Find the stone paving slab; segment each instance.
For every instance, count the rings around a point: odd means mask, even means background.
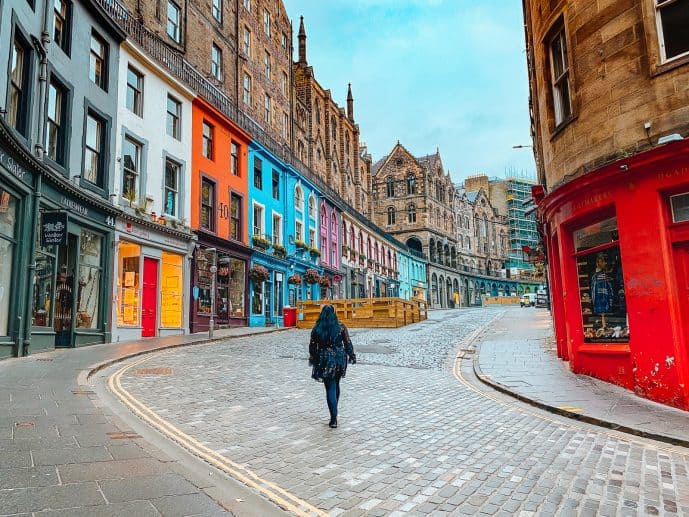
[[[689,413],[644,399],[625,389],[587,376],[572,373],[566,362],[560,360],[551,346],[552,329],[549,311],[542,309],[527,310],[514,308],[507,311],[505,317],[492,326],[490,331],[476,340],[478,351],[474,362],[476,373],[488,383],[524,400],[543,408],[592,423],[642,436],[649,437],[689,447]],[[576,408],[576,411],[568,411],[567,407]]]
[[[431,312],[430,322],[403,329],[354,329],[351,333],[358,359],[342,382],[340,425],[336,430],[328,428],[323,386],[310,379],[307,358],[308,331],[294,331],[278,337],[260,336],[192,350],[178,349],[152,356],[143,363],[148,368],[172,368],[175,374],[163,377],[123,374],[122,385],[130,394],[184,432],[271,483],[333,515],[462,515],[531,515],[608,513],[623,515],[682,513],[689,505],[689,452],[654,442],[624,435],[528,409],[491,391],[490,399],[452,375],[451,364],[464,340],[510,308]],[[470,374],[472,360],[462,362],[462,374]],[[371,345],[387,340],[385,354]]]
[[[169,347],[207,342],[207,334],[144,340],[137,342],[99,345],[69,350],[58,350],[25,357],[0,361],[0,378],[4,387],[0,396],[0,516],[22,514],[54,517],[161,516],[155,504],[173,506],[174,499],[160,499],[184,494],[178,505],[189,515],[219,515],[230,513],[205,492],[220,487],[226,492],[226,479],[199,480],[196,466],[173,459],[159,449],[159,445],[145,442],[141,437],[119,439],[122,432],[131,432],[131,427],[112,412],[88,385],[80,385],[85,373],[98,364],[109,364],[126,356]],[[239,335],[256,335],[272,329],[241,329],[220,330],[216,336],[222,340]],[[247,500],[258,496],[234,483],[233,491],[244,490]],[[264,506],[265,515],[281,514],[280,509]],[[237,515],[258,515],[249,510]]]

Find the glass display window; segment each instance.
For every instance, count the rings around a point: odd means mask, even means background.
[[[162,256],[161,279],[161,285],[160,289],[161,295],[161,326],[171,328],[181,328],[183,316],[183,256],[171,253],[163,252]]]
[[[141,256],[141,248],[139,245],[125,241],[120,241],[118,248],[118,263],[117,294],[118,298],[117,309],[117,322],[118,326],[136,326],[140,325],[141,294],[141,278],[140,274]]]
[[[245,317],[245,296],[246,274],[246,261],[231,257],[230,262],[229,295],[229,312],[231,317],[240,318]]]
[[[10,299],[11,288],[13,273],[13,261],[15,249],[16,213],[17,215],[17,200],[7,192],[0,188],[0,266],[0,309],[0,336],[4,336],[8,335],[9,325]]]
[[[53,326],[52,307],[54,292],[55,280],[56,246],[41,246],[40,240],[40,224],[36,233],[36,250],[35,263],[36,267],[34,276],[32,294],[32,326],[43,327]]]
[[[196,254],[196,270],[198,293],[198,297],[196,301],[197,309],[197,314],[209,316],[211,313],[211,294],[212,274],[210,270],[213,264],[213,251],[199,249]]]
[[[99,312],[101,281],[102,237],[90,231],[82,230],[80,240],[78,290],[76,327],[83,329],[99,329]]]
[[[627,343],[630,335],[621,257],[618,238],[617,218],[613,217],[585,227],[573,232],[580,302],[585,343]]]
[[[263,315],[263,306],[264,282],[252,282],[252,289],[251,310],[252,314],[257,315]]]

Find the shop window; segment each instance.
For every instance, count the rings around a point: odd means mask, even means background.
[[[231,317],[242,318],[245,316],[245,277],[246,261],[230,257],[229,262],[230,273],[229,284],[229,313]]]
[[[141,283],[140,272],[141,250],[139,245],[124,241],[120,241],[118,249],[119,273],[117,281],[118,296],[117,311],[117,322],[118,326],[138,326],[140,322]]]
[[[197,301],[197,313],[201,315],[210,316],[212,307],[211,304],[211,296],[212,274],[210,270],[214,262],[214,251],[198,250],[196,254],[197,284],[199,291],[199,295]]]
[[[92,82],[107,92],[107,73],[108,47],[104,40],[96,33],[92,31],[90,45],[89,78]]]
[[[231,220],[230,233],[230,238],[237,241],[241,241],[242,237],[242,196],[231,192],[231,197],[230,216]]]
[[[252,282],[253,288],[253,292],[251,302],[251,313],[254,315],[263,315],[263,301],[265,282]]]
[[[165,168],[164,204],[164,213],[178,218],[178,198],[179,194],[178,189],[180,177],[181,166],[177,163],[169,159],[166,159]]]
[[[162,252],[161,283],[161,308],[160,323],[162,327],[171,328],[181,328],[183,316],[183,256],[170,253]]]
[[[41,246],[40,239],[40,224],[39,229],[36,233],[36,240],[35,271],[32,294],[32,326],[41,327],[49,327],[53,325],[51,308],[53,299],[55,271],[56,251],[55,246]]]
[[[685,55],[689,54],[689,32],[687,28],[689,25],[689,0],[656,0],[656,11],[658,31],[661,47],[664,59],[668,60]]]
[[[670,200],[673,222],[676,223],[689,221],[689,193],[684,193],[672,196],[671,196]]]
[[[214,231],[214,217],[215,195],[215,184],[203,178],[202,182],[201,195],[201,228],[207,230]]]
[[[80,241],[80,259],[76,327],[84,329],[99,329],[100,290],[101,284],[101,252],[102,238],[96,234],[82,229]]]
[[[629,342],[629,329],[621,258],[618,237],[617,219],[613,217],[573,232],[575,255],[579,284],[579,291],[584,333],[584,341],[588,343],[606,343]]]
[[[7,192],[0,189],[0,264],[3,264],[0,268],[0,336],[7,336],[9,328],[9,317],[11,297],[10,296],[11,290],[15,241],[15,236],[17,203],[16,199]]]

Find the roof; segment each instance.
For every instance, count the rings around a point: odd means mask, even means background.
[[[432,154],[419,157],[415,157],[420,166],[429,171],[436,171],[440,163],[440,156],[437,152]]]
[[[390,155],[386,155],[372,165],[372,176],[376,176],[378,172],[385,162],[389,156]]]

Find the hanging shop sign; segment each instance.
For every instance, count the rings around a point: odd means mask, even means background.
[[[67,244],[67,212],[46,211],[42,213],[41,220],[41,229],[40,238],[41,246],[45,247],[52,246],[62,246]]]

